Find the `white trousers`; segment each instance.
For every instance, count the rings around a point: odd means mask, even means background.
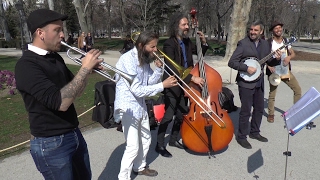
[[[122,158],[121,163],[120,171],[118,175],[119,180],[131,180],[131,174],[132,170],[136,171],[136,172],[144,170],[146,166],[146,158],[151,142],[151,135],[149,121],[148,116],[141,119],[137,119],[133,117],[131,113],[124,112],[122,119],[122,125],[123,131],[126,141],[126,147]]]

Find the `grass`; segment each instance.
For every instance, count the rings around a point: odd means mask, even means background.
[[[10,95],[0,98],[0,124],[1,122],[0,131],[0,150],[7,148],[30,139],[30,132],[29,128],[28,115],[25,109],[24,104],[22,98],[20,94]],[[95,83],[97,82],[106,80],[106,78],[95,73],[89,75],[88,82],[83,95],[75,100],[74,102],[78,115],[92,107],[94,104]],[[100,125],[92,120],[92,110],[79,118],[80,125],[78,126],[84,130],[85,130],[100,126]],[[0,69],[14,71],[14,67],[18,59],[17,57],[0,56]],[[9,155],[14,152],[18,151],[25,148],[27,146],[23,146],[11,150],[0,153],[0,157],[5,157]],[[79,69],[79,66],[73,65],[67,65],[70,70],[75,74],[76,74]]]

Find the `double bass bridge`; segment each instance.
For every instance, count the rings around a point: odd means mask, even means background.
[[[210,116],[212,117],[213,113],[212,111],[207,111],[208,113],[206,113],[205,111],[200,111],[200,113],[202,117],[208,119],[210,118]],[[209,115],[211,115],[209,116]],[[208,114],[209,113],[209,114]]]

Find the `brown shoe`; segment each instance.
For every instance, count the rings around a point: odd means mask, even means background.
[[[268,115],[267,121],[270,123],[273,123],[274,121],[274,115]]]
[[[153,177],[158,175],[158,172],[155,170],[153,170],[148,167],[147,167],[143,170],[138,172],[132,171],[135,173],[133,174],[139,175],[143,175]]]

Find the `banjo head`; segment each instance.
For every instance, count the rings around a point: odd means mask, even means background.
[[[255,73],[251,74],[250,74],[246,72],[242,72],[240,73],[240,77],[241,77],[246,81],[250,81],[248,82],[256,80],[260,75],[261,73],[261,67],[258,61],[258,59],[251,57],[252,58],[248,58],[243,61],[245,61],[244,64],[246,64],[248,66],[255,67],[257,69]]]

